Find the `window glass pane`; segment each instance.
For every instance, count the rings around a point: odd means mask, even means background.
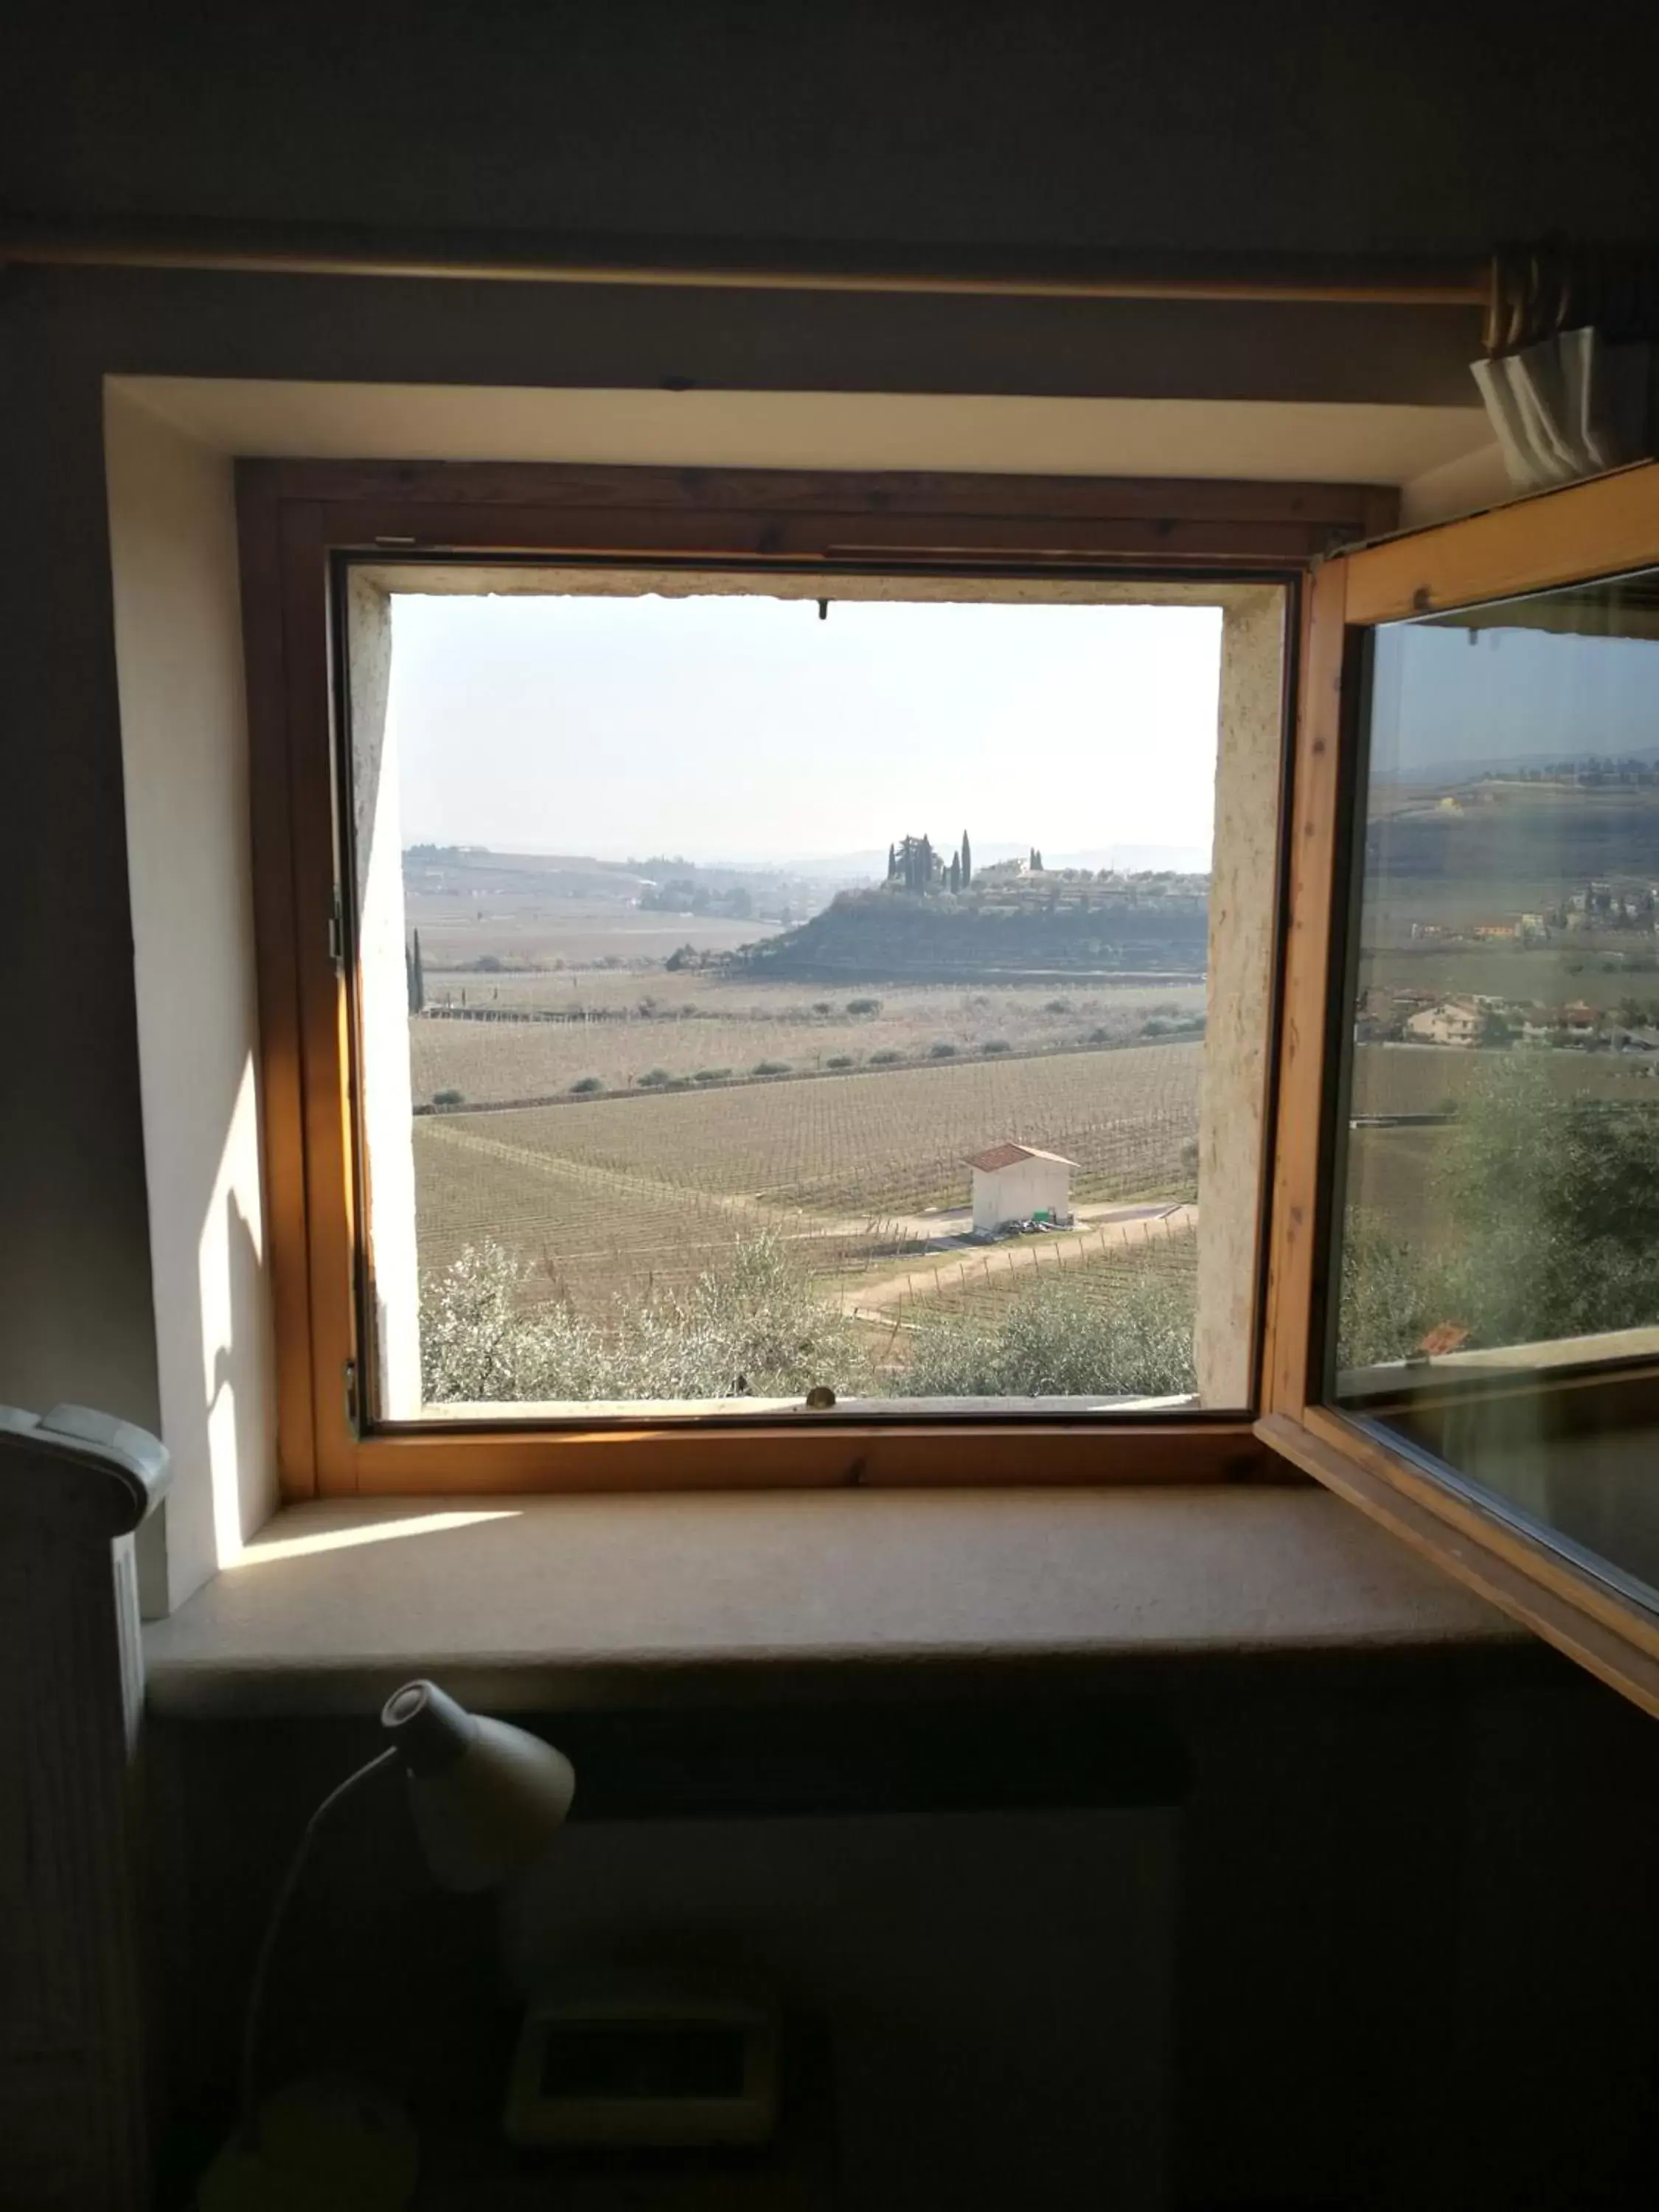
[[[1659,1585],[1659,1488],[1651,1479],[1656,1387],[1645,1370],[1659,1352],[1659,572],[1379,629],[1370,639],[1342,1156],[1338,1310],[1332,1334],[1334,1393],[1620,1572]]]
[[[978,602],[851,594],[717,578],[602,585],[538,575],[489,596],[464,571],[362,570],[349,584],[359,1112],[376,1409],[383,1419],[524,1417],[526,1408],[777,1410],[820,1389],[862,1411],[902,1413],[926,1399],[1182,1409],[1248,1404],[1277,805],[1282,594],[1231,586],[1234,605],[1044,603],[1051,586],[984,585]],[[1235,887],[1225,1042],[1206,1043],[1212,854]],[[1236,651],[1237,795],[1217,807],[1223,624]]]

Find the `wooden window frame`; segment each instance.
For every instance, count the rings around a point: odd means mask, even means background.
[[[1648,464],[1335,557],[1318,566],[1304,599],[1288,890],[1262,1407],[1256,1434],[1267,1444],[1648,1710],[1659,1714],[1659,1617],[1632,1601],[1448,1471],[1442,1480],[1430,1458],[1388,1442],[1374,1424],[1328,1401],[1322,1376],[1344,1009],[1344,929],[1349,908],[1352,813],[1358,803],[1361,642],[1376,625],[1659,567],[1659,465]],[[1624,1366],[1607,1370],[1609,1385],[1629,1378]]]
[[[1250,1412],[1237,1417],[903,1419],[650,1422],[362,1431],[346,1377],[361,1370],[348,984],[327,939],[339,868],[335,821],[341,718],[331,610],[333,574],[342,556],[742,565],[853,573],[1202,580],[1285,585],[1294,595],[1318,556],[1392,526],[1396,495],[1372,486],[471,464],[242,461],[237,473],[251,763],[252,854],[261,1028],[263,1132],[276,1346],[279,1470],[284,1496],[685,1488],[1217,1482],[1283,1475]],[[1272,1320],[1258,1314],[1258,1353],[1273,1342]],[[1262,1227],[1270,1213],[1265,1160]]]

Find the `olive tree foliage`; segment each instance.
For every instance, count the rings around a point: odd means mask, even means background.
[[[909,1361],[896,1370],[876,1370],[853,1322],[814,1283],[786,1239],[765,1234],[741,1242],[687,1289],[661,1289],[593,1316],[562,1302],[534,1303],[528,1265],[495,1243],[469,1249],[425,1287],[422,1316],[422,1385],[427,1403],[790,1397],[825,1383],[842,1395],[1166,1395],[1194,1390],[1192,1285],[1155,1270],[1126,1270],[1108,1303],[1097,1304],[1074,1284],[1040,1284],[1012,1297],[997,1320],[949,1313],[921,1322],[907,1337]]]
[[[423,1392],[428,1403],[798,1395],[818,1383],[847,1392],[865,1383],[865,1364],[852,1325],[836,1306],[817,1294],[781,1237],[765,1234],[734,1244],[729,1258],[704,1272],[689,1289],[659,1288],[596,1316],[578,1312],[566,1302],[529,1302],[530,1268],[495,1243],[469,1249],[424,1288],[421,1330]]]
[[[1472,1347],[1539,1341],[1659,1323],[1659,1098],[1604,1100],[1562,1094],[1540,1059],[1507,1054],[1487,1068],[1463,1105],[1431,1185],[1438,1233],[1431,1248],[1375,1212],[1351,1211],[1346,1227],[1340,1280],[1338,1364],[1354,1367],[1406,1358],[1436,1330],[1455,1330]]]
[[[1078,1284],[1045,1283],[1008,1299],[1006,1313],[994,1318],[943,1314],[917,1324],[910,1361],[892,1384],[896,1395],[909,1396],[1163,1396],[1195,1393],[1193,1289],[1190,1281],[1148,1267],[1122,1273],[1107,1302],[1098,1303]]]
[[[1394,1233],[1388,1218],[1370,1210],[1353,1207],[1347,1215],[1343,1242],[1338,1324],[1338,1365],[1360,1368],[1399,1360],[1416,1351],[1436,1328],[1468,1326],[1456,1319],[1463,1301],[1455,1271],[1442,1260],[1427,1256]]]

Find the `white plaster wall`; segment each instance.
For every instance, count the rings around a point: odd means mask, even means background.
[[[146,1610],[179,1604],[270,1516],[277,1497],[270,1314],[260,1174],[257,1006],[250,877],[246,741],[232,465],[112,391],[106,396],[106,458],[147,1185],[161,1428],[175,1470],[164,1522],[165,1564],[148,1562]]]
[[[1232,1411],[1251,1403],[1253,1331],[1256,1297],[1277,901],[1279,828],[1282,791],[1285,593],[1266,586],[1230,601],[1224,611],[1209,930],[1206,1020],[1199,1131],[1199,1202],[1195,1350],[1200,1403]]]
[[[386,592],[358,569],[349,586],[347,656],[351,720],[358,1006],[367,1195],[367,1245],[373,1308],[378,1413],[392,1420],[415,1419],[421,1410],[417,1261],[399,778],[396,739],[388,718],[393,633],[391,602]]]
[[[1006,1221],[1027,1218],[1039,1209],[1063,1211],[1070,1205],[1070,1170],[1052,1161],[1030,1160],[999,1170],[973,1170],[973,1218],[975,1228],[991,1229]]]
[[[1400,483],[1491,444],[1491,434],[1471,379],[1466,405],[1442,405],[876,392],[478,386],[159,376],[127,380],[144,404],[226,452],[305,458],[546,460],[580,463],[992,472]]]

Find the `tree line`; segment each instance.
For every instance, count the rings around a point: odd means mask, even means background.
[[[965,830],[959,846],[946,860],[933,846],[927,835],[917,837],[908,835],[889,847],[886,885],[920,894],[946,889],[957,895],[969,886],[974,877],[970,841]]]

